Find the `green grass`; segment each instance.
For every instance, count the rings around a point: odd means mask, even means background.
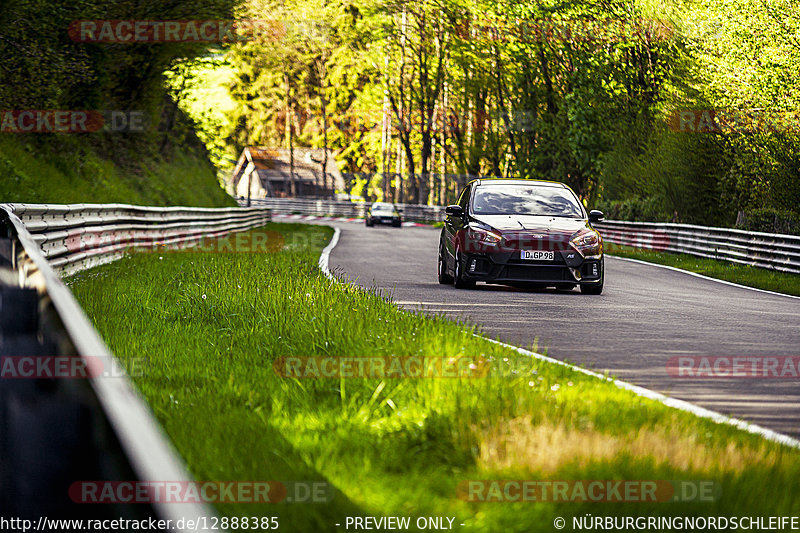
[[[800,452],[663,406],[561,366],[535,361],[473,335],[473,326],[401,310],[376,292],[330,282],[317,268],[318,253],[333,233],[328,227],[274,223],[255,232],[281,233],[286,243],[280,252],[259,254],[135,253],[120,261],[87,271],[69,280],[70,287],[115,354],[128,364],[144,356],[151,362],[135,381],[197,480],[325,480],[336,486],[337,496],[328,504],[223,504],[217,510],[229,516],[278,515],[283,531],[336,531],[346,516],[451,516],[458,531],[552,531],[553,518],[574,516],[593,515],[797,515],[800,510]],[[472,479],[581,480],[713,480],[723,492],[717,501],[682,503],[469,503],[456,497],[459,482]],[[491,357],[493,366],[518,370],[501,377],[470,379],[368,380],[300,380],[277,377],[271,364],[279,356],[441,355]]]
[[[800,296],[800,275],[776,271],[718,260],[697,257],[686,254],[676,254],[649,250],[619,245],[605,245],[607,253],[615,256],[636,259],[653,263],[670,266],[697,273],[710,277],[770,291]]]
[[[214,168],[205,156],[185,146],[166,157],[158,155],[154,144],[143,144],[108,135],[109,139],[87,138],[88,134],[71,136],[66,134],[45,141],[7,134],[0,136],[0,202],[52,203],[124,203],[140,205],[182,205],[215,207],[234,206],[234,202],[218,184]]]

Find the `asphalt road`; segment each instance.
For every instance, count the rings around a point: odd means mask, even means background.
[[[401,306],[466,319],[479,325],[487,335],[515,345],[529,346],[538,338],[538,350],[553,357],[581,365],[692,403],[794,436],[800,436],[800,379],[748,378],[675,378],[667,370],[667,360],[677,356],[800,356],[800,300],[740,288],[657,267],[607,257],[605,289],[601,296],[582,295],[577,288],[570,292],[550,290],[524,290],[478,284],[475,290],[461,290],[438,284],[436,277],[437,245],[440,230],[429,227],[369,228],[355,222],[324,222],[341,228],[341,238],[330,258],[330,269],[361,285],[380,287]]]

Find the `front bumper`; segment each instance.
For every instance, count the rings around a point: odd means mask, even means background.
[[[391,225],[397,226],[401,224],[401,219],[398,217],[370,217],[370,222],[374,224]]]
[[[490,253],[478,253],[464,254],[463,276],[470,281],[480,281],[497,284],[527,284],[544,286],[566,284],[596,284],[602,282],[602,256],[584,258],[573,250],[554,252],[554,261],[533,261],[520,259],[520,251]]]

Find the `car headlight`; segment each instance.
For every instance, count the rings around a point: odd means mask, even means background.
[[[570,244],[579,252],[584,256],[591,255],[596,255],[600,253],[602,245],[602,242],[599,233],[594,230],[586,228],[575,233],[570,240]]]
[[[488,248],[492,248],[502,241],[502,237],[497,233],[488,228],[472,225],[467,227],[466,236],[465,251],[472,252],[481,252]]]

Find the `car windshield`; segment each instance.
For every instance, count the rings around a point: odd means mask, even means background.
[[[394,211],[394,207],[390,204],[374,204],[372,207],[372,211],[375,212],[384,212],[391,213]]]
[[[476,188],[472,205],[473,214],[494,215],[531,215],[573,218],[583,218],[583,211],[571,191],[560,187],[538,186],[519,184],[510,184],[506,185],[498,185],[480,186]]]

